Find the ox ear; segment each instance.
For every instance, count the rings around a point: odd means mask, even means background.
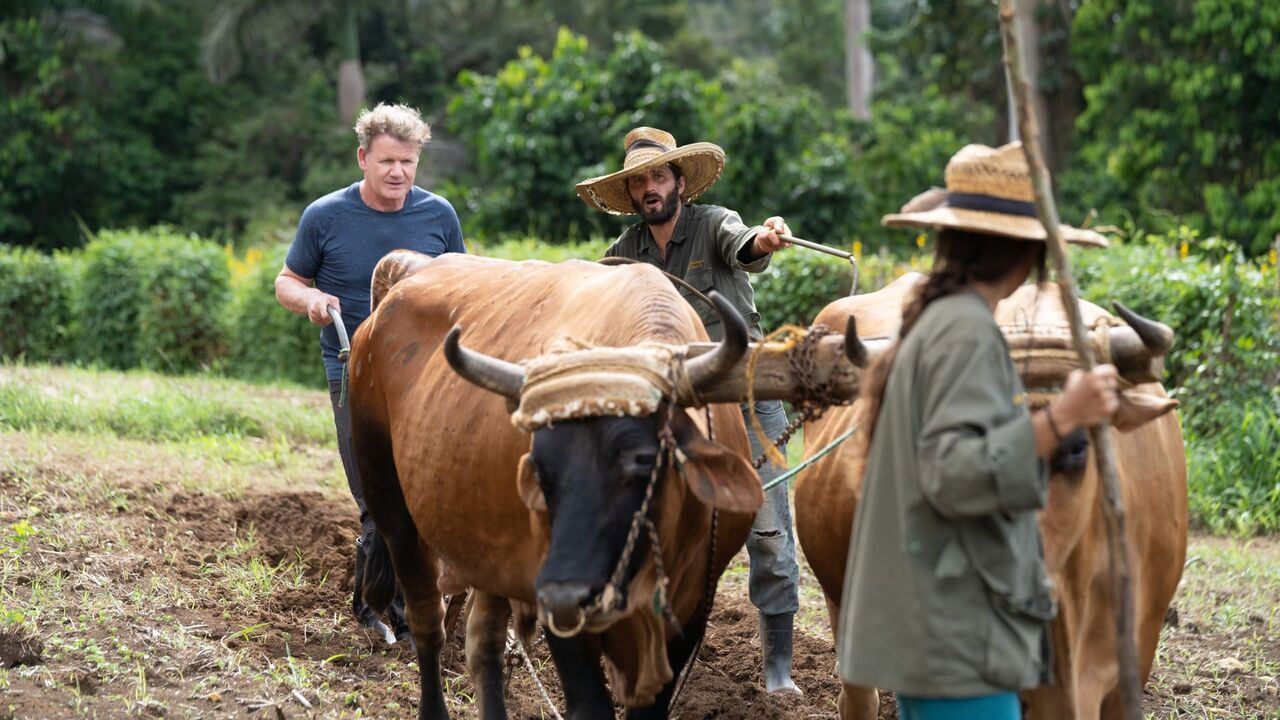
[[[522,501],[531,510],[539,512],[546,512],[547,508],[545,496],[539,483],[536,468],[532,459],[531,453],[525,453],[520,460],[517,482],[517,489]]]
[[[682,475],[696,497],[710,507],[731,512],[754,513],[758,511],[764,500],[758,475],[747,460],[705,437],[697,426],[682,409],[673,415],[673,431],[678,444],[678,458]]]
[[[1127,432],[1147,423],[1167,413],[1179,405],[1178,401],[1170,398],[1148,394],[1137,391],[1127,391],[1120,394],[1119,406],[1112,418],[1112,425],[1122,432]]]

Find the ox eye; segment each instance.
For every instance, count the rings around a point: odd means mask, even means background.
[[[622,453],[621,463],[624,474],[630,477],[648,477],[652,472],[657,461],[657,454],[649,450],[638,450]]]

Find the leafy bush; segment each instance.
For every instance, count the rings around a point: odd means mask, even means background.
[[[812,323],[819,312],[829,304],[850,294],[854,277],[850,263],[842,259],[804,249],[794,248],[776,253],[767,271],[750,276],[755,290],[757,306],[761,314],[762,326],[767,332],[789,323],[804,327]],[[854,243],[853,251],[858,261],[858,294],[874,292],[906,272],[927,270],[928,259],[917,257],[904,262],[886,252],[874,255],[862,255],[860,243]]]
[[[708,139],[722,146],[727,154],[726,166],[721,180],[707,193],[706,201],[738,210],[747,223],[757,223],[772,215],[782,215],[799,236],[818,242],[837,243],[869,220],[869,194],[858,173],[855,149],[851,140],[857,126],[844,111],[814,112],[823,103],[816,93],[803,87],[787,87],[756,65],[738,62],[724,75],[725,99],[715,107]]]
[[[1214,531],[1246,534],[1280,531],[1280,395],[1280,304],[1274,256],[1254,263],[1245,259],[1237,245],[1214,238],[1201,240],[1197,232],[1184,226],[1164,235],[1133,234],[1133,239],[1102,252],[1084,250],[1075,257],[1083,296],[1104,306],[1114,299],[1173,327],[1178,336],[1166,360],[1166,386],[1183,403],[1180,411],[1188,453],[1189,504],[1194,521]]]
[[[226,362],[226,373],[239,377],[266,380],[287,380],[311,387],[325,387],[325,376],[320,357],[318,328],[301,316],[294,315],[280,305],[274,294],[274,281],[284,261],[289,246],[281,244],[264,255],[258,254],[235,280],[230,311],[229,353]]]
[[[1259,399],[1226,408],[1232,417],[1230,431],[1211,437],[1200,436],[1192,430],[1187,433],[1189,502],[1192,515],[1199,523],[1215,532],[1245,535],[1280,532],[1280,428],[1280,393],[1273,392],[1270,399]]]
[[[73,281],[70,275],[70,263],[66,258],[49,256],[26,248],[17,248],[0,243],[0,329],[0,357],[11,358],[22,357],[29,361],[55,361],[69,359],[70,351],[68,344],[71,320],[70,293]]]
[[[1082,141],[1073,164],[1083,167],[1080,192],[1095,207],[1147,211],[1154,217],[1172,212],[1208,232],[1238,239],[1255,256],[1265,252],[1280,227],[1280,136],[1275,131],[1280,104],[1280,5],[1246,0],[1097,0],[1079,5],[1071,37],[1072,51],[1083,82],[1087,106],[1077,121]]]
[[[187,372],[207,366],[225,351],[225,311],[229,296],[229,271],[221,247],[193,236],[183,236],[163,228],[157,228],[150,249],[153,254],[145,265],[146,299],[139,312],[138,356],[141,366],[173,372]]]
[[[531,259],[542,260],[548,262],[562,262],[570,259],[597,260],[603,257],[613,240],[599,239],[575,243],[551,245],[531,238],[511,239],[491,244],[472,241],[468,251],[478,255],[517,261]]]
[[[1234,425],[1233,408],[1270,392],[1280,380],[1280,298],[1276,288],[1276,267],[1270,257],[1256,263],[1246,260],[1237,246],[1217,238],[1201,240],[1196,231],[1185,226],[1165,235],[1146,235],[1136,231],[1129,242],[1117,243],[1104,252],[1080,251],[1075,257],[1083,296],[1105,307],[1117,299],[1140,313],[1162,321],[1174,328],[1178,337],[1166,360],[1167,382],[1187,408],[1184,419],[1197,432],[1210,435]]]
[[[106,231],[88,244],[82,252],[83,273],[80,284],[74,293],[78,354],[84,361],[119,369],[138,366],[137,345],[139,311],[144,302],[145,284],[142,275],[142,254],[134,237],[140,234]]]
[[[162,226],[148,230],[104,231],[85,247],[82,280],[75,293],[80,355],[86,361],[121,369],[139,366],[182,372],[208,365],[222,352],[224,343],[223,314],[228,295],[229,270],[220,247]]]
[[[625,222],[591,209],[576,198],[575,183],[620,167],[621,141],[631,126],[650,125],[670,131],[681,144],[704,139],[722,145],[728,157],[723,179],[706,195],[706,201],[735,208],[751,223],[777,213],[815,239],[847,236],[867,215],[867,194],[858,176],[851,140],[853,123],[843,111],[815,112],[821,101],[812,91],[784,86],[775,77],[746,63],[737,63],[722,85],[693,71],[676,69],[660,46],[639,34],[620,35],[610,55],[600,60],[590,54],[585,40],[563,30],[552,54],[546,60],[527,50],[491,77],[465,72],[458,78],[461,88],[450,107],[450,126],[472,149],[482,183],[478,190],[452,184],[445,192],[465,205],[469,233],[520,233],[558,242],[619,233]]]

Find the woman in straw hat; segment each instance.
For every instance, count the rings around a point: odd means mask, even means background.
[[[747,227],[737,212],[719,206],[691,203],[718,180],[726,159],[721,147],[703,142],[679,146],[671,134],[651,127],[634,128],[624,139],[625,157],[621,171],[579,182],[577,190],[584,203],[614,215],[638,214],[641,221],[628,228],[606,252],[608,257],[622,257],[650,264],[684,280],[704,294],[713,289],[726,296],[746,320],[751,338],[758,341],[763,335],[748,273],[766,270],[773,252],[788,244],[779,237],[791,233],[782,217],[770,217],[760,226]],[[791,677],[794,616],[798,609],[798,569],[787,488],[784,483],[768,491],[746,543],[750,560],[749,597],[759,611],[765,686],[770,693],[801,693]],[[786,427],[786,414],[780,401],[758,401],[754,408],[767,436],[775,440]],[[724,335],[719,315],[685,287],[677,288],[699,314],[712,341]],[[781,472],[771,462],[760,468],[759,474],[766,483]],[[754,456],[762,452],[755,432],[748,433]]]
[[[886,226],[933,228],[938,239],[933,269],[905,307],[898,342],[872,366],[867,379],[869,437],[865,477],[851,539],[838,646],[842,679],[848,684],[896,691],[902,718],[1019,718],[1018,691],[1049,681],[1048,621],[1057,613],[1045,571],[1036,511],[1047,502],[1047,460],[1067,435],[1108,418],[1118,405],[1114,366],[1070,374],[1060,398],[1033,414],[1025,405],[1024,391],[994,316],[996,304],[1045,267],[1045,232],[1034,214],[1032,187],[1019,143],[995,149],[970,144],[954,156],[945,168],[946,190],[930,190],[882,221]],[[1103,246],[1106,240],[1092,231],[1062,227],[1063,237],[1077,244]]]

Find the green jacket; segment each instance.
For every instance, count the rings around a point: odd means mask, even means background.
[[[667,249],[669,254],[664,262],[648,226],[641,222],[629,227],[606,252],[606,257],[623,257],[648,263],[684,280],[704,294],[714,289],[726,297],[746,319],[751,339],[760,340],[763,334],[747,272],[761,272],[767,268],[771,254],[747,263],[740,262],[737,254],[753,239],[761,226],[747,227],[737,213],[719,206],[684,204]],[[677,289],[696,310],[712,340],[719,341],[723,336],[722,324],[716,311],[678,284]]]
[[[1047,502],[1047,465],[1038,458],[1024,390],[991,312],[979,294],[969,290],[931,302],[900,347],[888,380],[868,455],[866,475],[851,537],[838,641],[841,675],[847,683],[927,697],[965,697],[1028,688],[1049,681],[1048,621],[1057,612],[1045,570],[1036,510]]]

